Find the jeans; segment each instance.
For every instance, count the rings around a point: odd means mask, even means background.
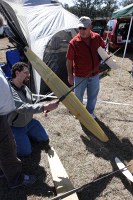
[[[11,127],[12,131],[16,141],[17,150],[17,154],[20,156],[27,156],[31,154],[32,152],[32,148],[30,138],[35,141],[40,142],[47,141],[49,139],[48,135],[46,131],[43,127],[38,120],[34,119],[33,119],[24,127]]]
[[[94,111],[97,99],[97,97],[99,90],[99,75],[95,75],[97,76],[89,77],[75,77],[74,81],[74,85],[80,84],[74,89],[74,91],[79,100],[83,103],[83,98],[85,90],[87,90],[87,101],[86,108],[89,112],[91,115]]]

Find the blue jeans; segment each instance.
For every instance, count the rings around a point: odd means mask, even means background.
[[[97,97],[99,90],[99,75],[96,75],[96,76],[85,78],[87,77],[75,77],[74,80],[74,85],[75,85],[79,84],[79,85],[74,89],[74,91],[79,100],[83,103],[83,98],[85,90],[87,90],[87,101],[86,108],[89,112],[91,115],[94,111],[97,99]],[[81,81],[83,82],[80,84],[78,83],[82,82]],[[85,80],[83,81],[81,80]]]
[[[27,156],[31,154],[32,152],[32,147],[31,145],[30,138],[35,141],[40,142],[47,141],[49,139],[46,131],[43,127],[38,120],[34,119],[33,119],[24,127],[11,127],[13,134],[15,138],[17,149],[17,154],[20,156]]]

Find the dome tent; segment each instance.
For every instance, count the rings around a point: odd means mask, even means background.
[[[66,77],[67,75],[65,63],[65,56],[68,43],[72,36],[72,35],[76,34],[75,29],[78,25],[78,17],[65,10],[60,3],[56,1],[44,0],[2,0],[0,3],[0,9],[2,13],[5,17],[8,23],[16,38],[15,39],[17,43],[24,47],[29,46],[36,55],[52,68],[52,69],[63,81],[67,83]],[[43,94],[48,90],[47,85],[41,83],[41,79],[37,72],[33,69],[35,87],[38,94],[41,90]]]

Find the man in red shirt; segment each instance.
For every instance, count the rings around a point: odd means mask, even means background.
[[[68,76],[68,82],[72,85],[76,86],[74,85],[80,84],[75,88],[74,92],[81,102],[83,102],[83,96],[86,89],[87,91],[87,103],[86,108],[95,119],[94,111],[99,90],[99,71],[100,59],[97,51],[100,46],[104,47],[105,49],[105,44],[103,40],[99,34],[91,31],[91,19],[88,17],[84,16],[79,19],[79,23],[78,26],[79,32],[69,43],[69,44],[66,57],[67,57],[66,66],[67,66]]]

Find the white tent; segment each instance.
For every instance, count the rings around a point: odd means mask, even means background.
[[[63,33],[67,33],[68,36],[71,30],[71,32],[75,29],[73,28],[77,28],[78,21],[78,17],[65,10],[60,3],[56,1],[44,0],[4,0],[0,2],[1,4],[1,10],[3,14],[4,14],[12,30],[16,32],[18,36],[22,38],[20,32],[22,32],[25,39],[29,46],[33,51],[37,55],[42,59],[44,59],[44,53],[48,44],[54,45],[54,52],[61,51],[63,51],[56,46],[61,46],[61,40],[64,41],[64,45],[66,49],[65,37],[64,39],[63,37]],[[40,77],[35,71],[35,76],[36,90],[39,94],[40,90]],[[16,28],[11,27],[12,26],[13,26],[18,23],[20,27],[19,29],[16,25]],[[54,43],[53,41],[53,37],[56,38]],[[50,50],[50,47],[48,47],[48,50]],[[60,32],[64,30],[64,32]],[[62,48],[63,50],[63,46],[62,44]],[[16,18],[13,17],[15,16]],[[52,37],[52,42],[51,40]]]

